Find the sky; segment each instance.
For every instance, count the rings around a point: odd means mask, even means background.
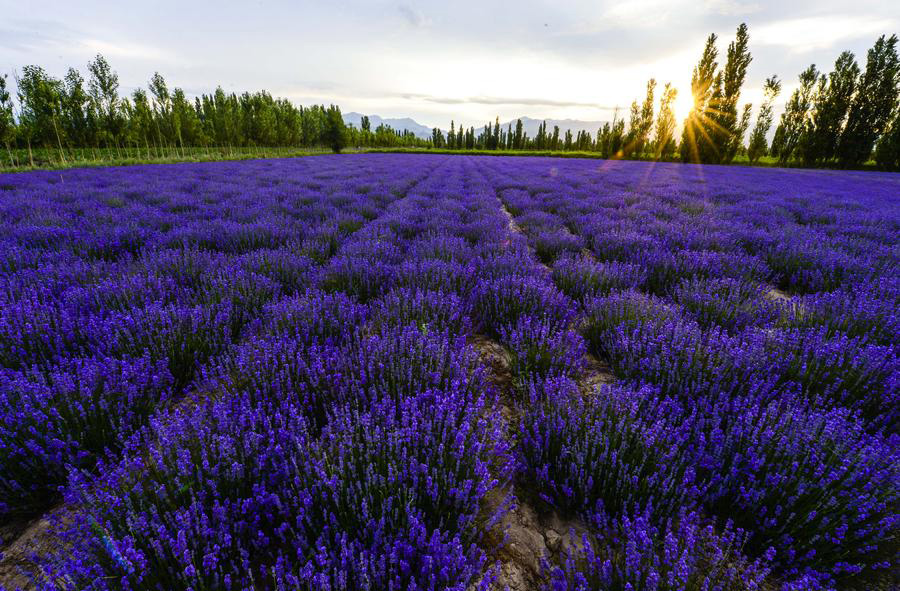
[[[634,0],[629,2],[516,0],[288,1],[284,0],[107,2],[95,0],[29,2],[0,0],[0,74],[37,63],[60,78],[71,65],[86,72],[86,64],[99,51],[119,74],[123,93],[144,86],[156,70],[190,96],[214,90],[217,85],[234,92],[263,89],[299,104],[336,103],[344,110],[391,117],[409,116],[426,125],[447,128],[451,119],[478,127],[498,116],[502,121],[521,116],[562,119],[610,120],[616,107],[626,114],[632,100],[642,98],[648,78],[672,83],[679,91],[675,114],[681,120],[690,108],[690,76],[709,33],[718,33],[721,61],[739,23],[748,23],[753,58],[741,102],[760,103],[764,78],[776,73],[785,81],[779,105],[787,99],[801,70],[813,63],[826,72],[843,49],[852,50],[863,67],[867,50],[881,34],[900,31],[900,2],[881,1],[781,0]]]

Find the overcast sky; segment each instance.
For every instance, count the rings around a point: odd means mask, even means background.
[[[829,70],[841,49],[851,49],[864,66],[866,51],[880,34],[899,31],[900,2],[883,1],[779,0],[640,0],[627,2],[514,0],[392,1],[289,1],[285,0],[105,2],[94,0],[29,2],[0,0],[0,72],[9,73],[25,64],[43,65],[52,75],[62,76],[70,65],[82,69],[97,52],[103,53],[119,73],[123,92],[144,85],[155,70],[191,95],[211,91],[219,83],[228,91],[265,89],[301,104],[336,102],[344,109],[389,117],[410,116],[426,125],[448,127],[450,118],[478,127],[498,114],[503,120],[515,117],[609,119],[615,106],[626,110],[634,98],[642,97],[647,78],[673,83],[678,89],[677,116],[683,118],[690,104],[690,74],[709,32],[719,33],[721,60],[739,22],[748,22],[753,56],[743,99],[758,103],[763,79],[776,72],[786,83],[781,102],[795,85],[798,73],[810,63]]]

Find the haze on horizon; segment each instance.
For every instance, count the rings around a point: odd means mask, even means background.
[[[53,76],[62,77],[69,65],[83,70],[97,52],[104,54],[119,74],[123,94],[145,85],[155,70],[163,74],[171,87],[180,86],[191,96],[222,86],[226,91],[265,90],[299,104],[336,103],[344,110],[393,117],[411,117],[422,124],[447,128],[451,119],[478,127],[498,116],[503,121],[518,117],[595,120],[609,120],[617,106],[624,115],[632,100],[642,98],[647,80],[653,76],[661,86],[671,81],[680,93],[675,112],[680,123],[690,107],[690,76],[709,32],[719,33],[720,60],[739,23],[748,22],[753,57],[741,102],[760,103],[763,79],[775,73],[785,81],[778,106],[789,97],[800,71],[812,62],[827,73],[841,50],[850,49],[864,67],[867,50],[879,35],[896,31],[900,22],[900,3],[860,0],[851,5],[839,1],[639,0],[630,2],[580,1],[561,3],[536,0],[486,2],[382,1],[290,2],[282,0],[129,3],[44,1],[38,5],[0,0],[0,75],[29,64],[41,65]]]

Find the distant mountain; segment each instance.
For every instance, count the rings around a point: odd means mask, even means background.
[[[432,128],[421,124],[410,118],[383,118],[377,115],[369,115],[370,124],[372,131],[381,124],[385,124],[396,130],[402,131],[406,130],[410,131],[420,138],[427,139],[431,137],[432,133]],[[358,129],[361,128],[361,122],[363,114],[355,112],[343,113],[343,117],[345,124],[351,124]]]
[[[535,119],[528,117],[521,117],[524,132],[531,138],[535,137],[542,122],[546,121],[548,134],[552,134],[554,126],[559,126],[560,132],[560,136],[564,136],[566,130],[570,129],[575,137],[582,130],[586,131],[595,137],[598,130],[604,125],[605,121],[591,121],[568,119],[556,120],[558,119]],[[501,125],[504,130],[511,124],[514,131],[517,123],[514,119],[506,122],[501,122]]]

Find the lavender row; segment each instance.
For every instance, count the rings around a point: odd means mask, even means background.
[[[129,441],[122,460],[98,467],[99,478],[84,472],[66,495],[82,517],[63,530],[73,549],[43,567],[70,578],[72,588],[264,588],[366,589],[387,588],[466,589],[477,580],[490,584],[489,550],[480,546],[483,533],[500,515],[482,510],[487,494],[501,494],[512,470],[512,456],[503,438],[506,430],[479,359],[466,340],[483,319],[476,311],[474,294],[493,272],[518,259],[493,195],[482,195],[457,166],[441,166],[437,173],[388,206],[382,215],[341,243],[307,289],[265,304],[241,341],[204,366],[197,386],[210,402],[184,406],[160,415]]]
[[[369,223],[429,172],[430,167],[376,183],[383,166],[363,166],[346,175],[336,167],[281,169],[282,162],[238,165],[111,169],[100,175],[75,170],[62,177],[44,174],[17,175],[3,204],[3,254],[7,263],[0,275],[0,381],[0,512],[12,517],[41,510],[58,499],[70,468],[90,469],[102,455],[118,453],[128,436],[140,428],[161,407],[182,397],[191,387],[202,363],[224,354],[243,339],[268,303],[316,284],[324,264],[353,232]]]
[[[581,550],[547,571],[554,589],[630,584],[650,588],[682,578],[682,585],[725,584],[729,576],[756,585],[770,575],[791,588],[843,586],[888,579],[897,558],[891,547],[897,533],[898,371],[896,320],[896,211],[875,199],[872,203],[887,213],[855,217],[859,200],[810,186],[828,205],[815,211],[762,178],[737,206],[734,190],[699,194],[684,182],[685,170],[649,170],[619,191],[613,185],[625,168],[610,164],[599,169],[553,162],[553,168],[521,164],[483,164],[499,196],[558,287],[579,303],[581,331],[591,351],[607,360],[624,385],[596,393],[586,400],[566,376],[539,379],[530,386],[521,452],[527,478],[549,504],[595,523],[593,538],[581,540]],[[678,567],[653,553],[681,535],[692,536],[679,550],[694,567]],[[651,540],[648,554],[629,557],[615,551],[617,541],[630,549],[634,539]],[[805,294],[786,304],[770,296],[770,285]],[[696,524],[718,525],[720,533],[698,536]],[[702,178],[715,186],[737,171]],[[736,552],[749,556],[728,558],[720,568],[714,560]],[[763,224],[763,211],[792,213],[773,216]]]

